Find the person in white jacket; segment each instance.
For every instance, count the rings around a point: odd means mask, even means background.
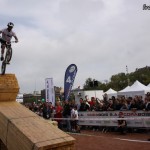
[[[76,132],[80,133],[80,128],[78,124],[78,113],[77,106],[74,106],[71,111],[72,127],[72,132]]]
[[[4,58],[3,54],[4,56],[4,51],[6,46],[6,42],[11,42],[12,37],[16,38],[15,39],[15,43],[19,42],[18,41],[18,39],[15,33],[15,32],[12,31],[12,30],[14,26],[15,25],[11,22],[10,21],[7,25],[7,28],[0,30],[0,34],[2,34],[2,38],[0,38],[1,44],[2,42],[1,49],[1,60],[2,62]]]

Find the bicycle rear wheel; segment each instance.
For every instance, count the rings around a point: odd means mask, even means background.
[[[12,57],[12,48],[11,47],[7,50],[6,55],[6,61],[9,62],[10,62],[10,61]]]
[[[6,70],[6,64],[4,60],[2,63],[1,70],[1,74],[4,75]]]

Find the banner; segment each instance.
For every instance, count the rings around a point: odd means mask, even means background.
[[[77,71],[77,66],[74,64],[72,64],[68,66],[65,73],[64,84],[64,100],[68,100],[70,95],[71,90],[74,82]]]
[[[46,102],[52,102],[53,107],[55,104],[55,95],[53,83],[53,78],[46,78],[45,81],[45,92]]]
[[[119,119],[118,117],[118,113],[119,115],[120,111],[91,111],[86,112],[88,111],[84,112],[79,112],[79,125],[100,126],[117,126],[118,124],[117,120],[120,120],[121,118]],[[127,127],[137,127],[150,128],[150,112],[142,111],[135,111],[137,112],[129,111],[121,111],[124,115],[124,118],[122,118],[127,121]]]

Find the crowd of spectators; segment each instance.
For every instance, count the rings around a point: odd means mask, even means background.
[[[135,96],[134,98],[130,97],[126,98],[123,96],[119,98],[113,96],[109,100],[106,93],[103,97],[103,100],[100,100],[94,97],[92,97],[89,99],[87,95],[84,99],[82,98],[80,98],[80,104],[77,105],[75,100],[66,101],[68,100],[62,101],[56,101],[56,103],[54,107],[51,102],[49,103],[40,101],[39,103],[29,103],[24,105],[29,108],[32,111],[36,113],[46,119],[50,119],[50,118],[58,122],[58,126],[61,130],[63,127],[63,125],[64,121],[65,121],[66,126],[66,130],[70,132],[72,130],[80,131],[78,127],[78,122],[77,124],[78,116],[78,111],[113,111],[117,110],[122,111],[130,110],[133,111],[140,110],[149,111],[150,109],[150,93],[149,93],[145,95],[144,100],[142,96]],[[64,118],[67,120],[65,120],[62,119]],[[74,117],[75,115],[76,113],[76,117]]]
[[[123,96],[119,98],[117,98],[113,96],[109,99],[107,98],[107,94],[105,94],[103,100],[95,99],[93,96],[90,101],[86,96],[85,99],[81,98],[80,99],[80,104],[79,111],[113,111],[118,110],[122,111],[129,110],[150,110],[150,95],[149,93],[145,96],[144,100],[142,96],[135,96],[134,98],[130,97],[126,98]]]

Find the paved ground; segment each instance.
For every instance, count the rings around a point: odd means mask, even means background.
[[[116,132],[113,132],[103,133],[99,131],[91,131],[93,130],[87,131],[83,130],[82,132],[81,130],[81,134],[69,134],[72,136],[76,139],[76,150],[141,150],[150,150],[150,141],[147,141],[148,138],[150,138],[150,134],[146,133],[128,133],[125,135],[121,135]]]

